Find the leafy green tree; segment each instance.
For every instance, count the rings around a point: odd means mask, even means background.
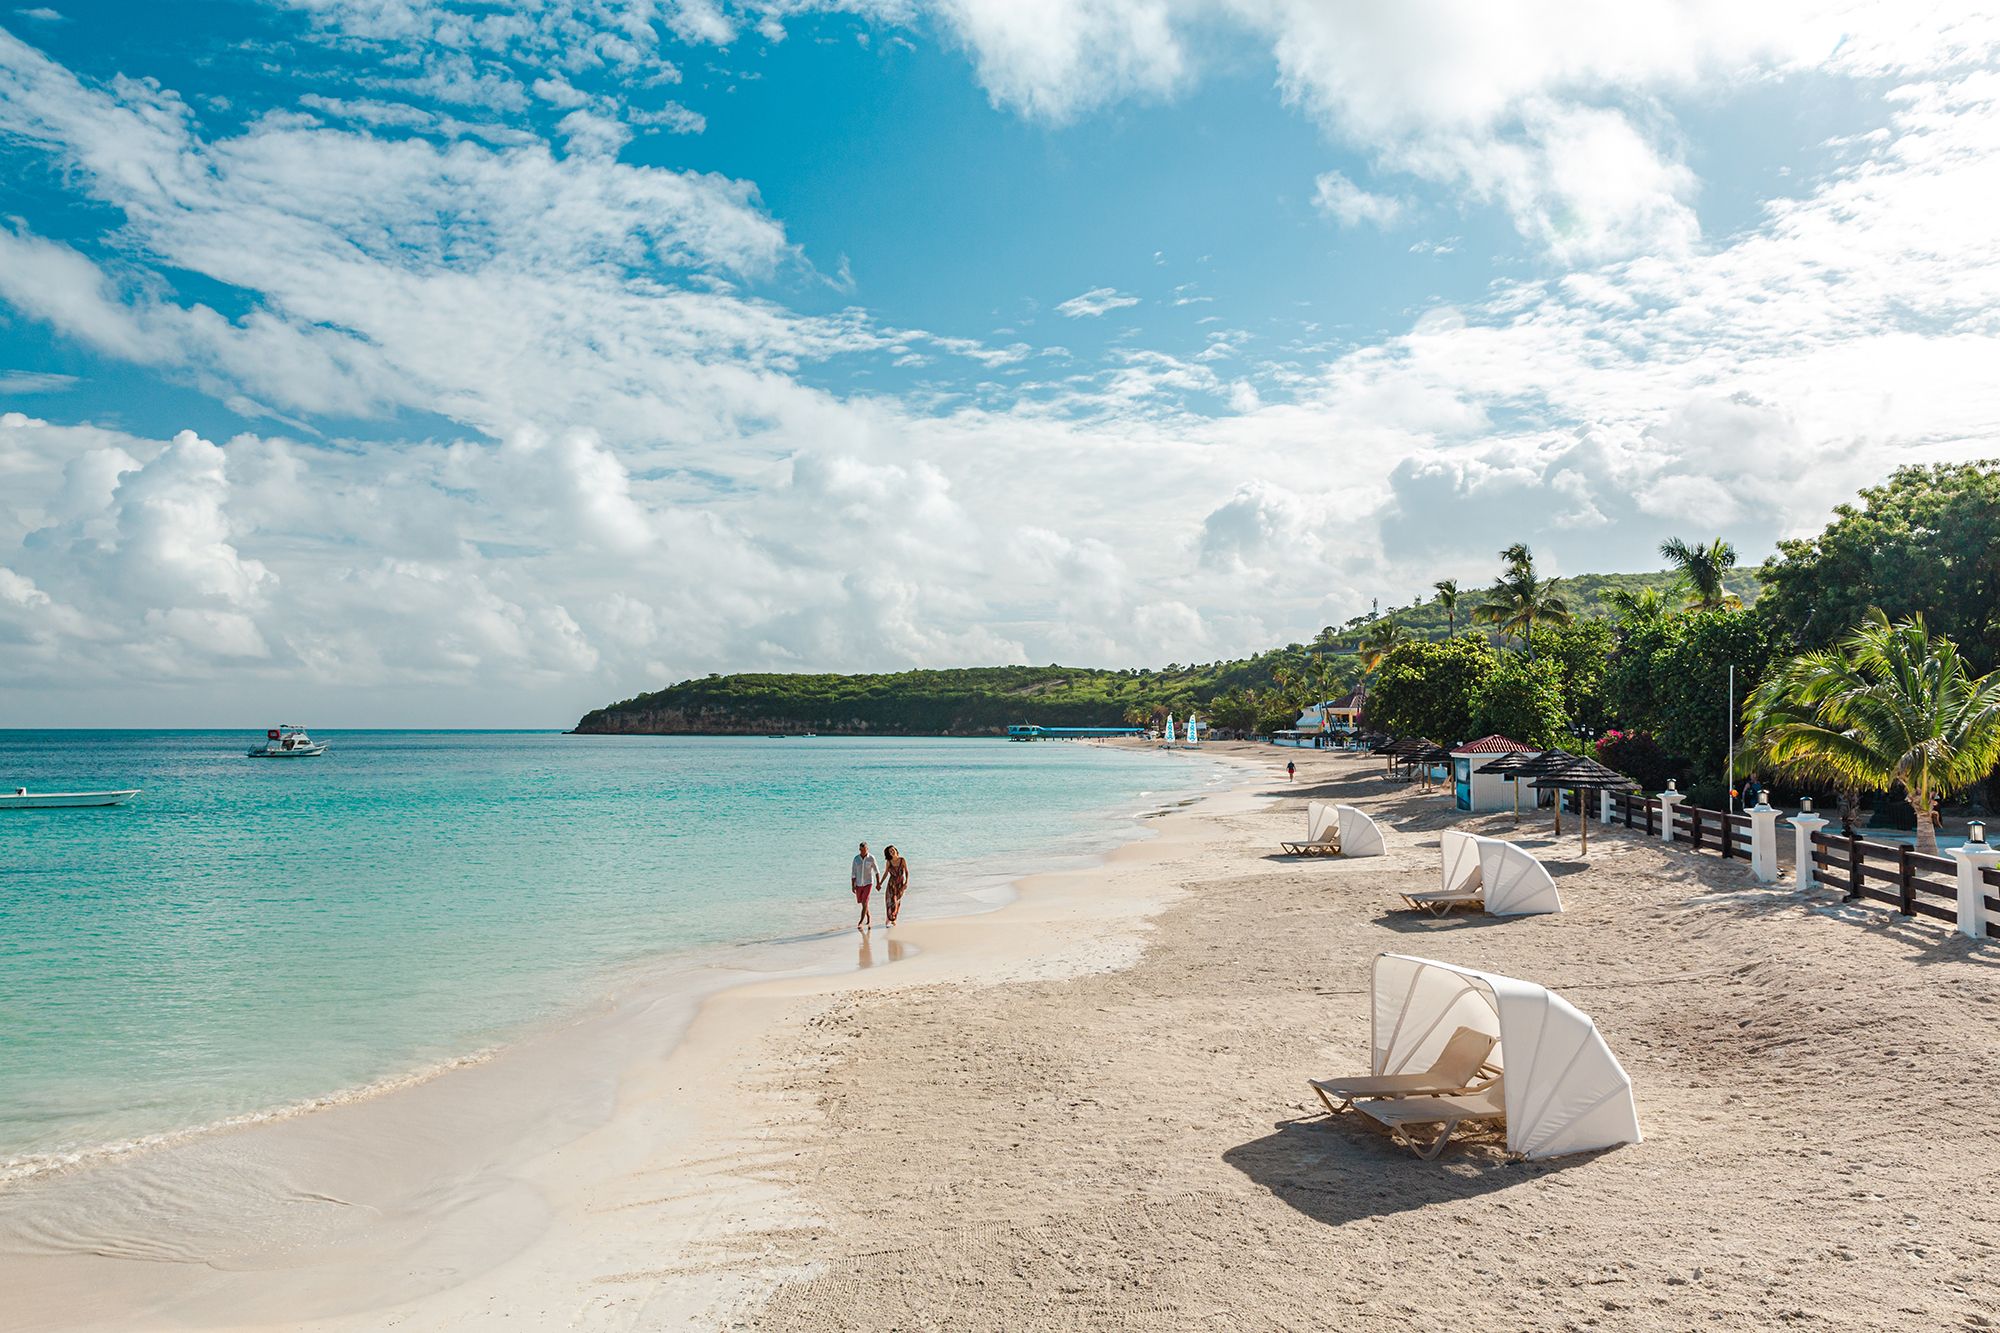
[[[1718,537],[1706,545],[1692,545],[1679,538],[1672,538],[1662,543],[1659,549],[1686,588],[1688,609],[1705,611],[1741,607],[1741,599],[1726,586],[1726,580],[1737,559],[1735,547]]]
[[[1649,730],[1692,785],[1685,788],[1701,803],[1720,805],[1725,798],[1724,774],[1729,748],[1729,667],[1735,666],[1739,696],[1760,680],[1780,651],[1780,636],[1774,621],[1757,608],[1686,613],[1633,631],[1618,652],[1605,678],[1605,697],[1609,718],[1622,728]]]
[[[1885,484],[1862,490],[1859,505],[1840,505],[1833,520],[1817,538],[1779,542],[1779,553],[1760,570],[1766,589],[1763,598],[1799,646],[1809,648],[1833,645],[1876,606],[1893,618],[1922,616],[1933,632],[1955,641],[1976,670],[2000,668],[2000,459],[1981,462],[1898,469]]]
[[[1475,734],[1497,733],[1536,748],[1573,745],[1570,720],[1563,706],[1563,690],[1560,669],[1551,659],[1509,656],[1475,687],[1470,698],[1471,728]]]
[[[1542,629],[1538,639],[1538,659],[1553,663],[1561,686],[1563,711],[1572,726],[1597,734],[1607,726],[1606,677],[1615,642],[1611,628],[1602,620],[1576,620]]]
[[[1515,544],[1502,551],[1503,572],[1474,611],[1474,617],[1494,624],[1506,636],[1521,639],[1530,658],[1535,653],[1534,634],[1536,626],[1567,623],[1572,617],[1567,603],[1556,591],[1561,580],[1539,578],[1531,552],[1525,544]]]
[[[1476,688],[1498,668],[1500,655],[1481,639],[1469,635],[1446,641],[1408,641],[1387,653],[1368,692],[1367,711],[1369,726],[1398,735],[1422,737],[1448,744],[1480,734],[1473,726],[1471,701]]]
[[[1598,760],[1610,767],[1633,778],[1644,791],[1655,792],[1664,789],[1669,781],[1685,776],[1683,766],[1669,757],[1653,736],[1644,732],[1628,732],[1612,729],[1596,740],[1595,747]]]
[[[1460,597],[1460,589],[1456,579],[1443,579],[1434,583],[1433,587],[1437,595],[1436,601],[1447,617],[1447,637],[1456,637],[1455,617]]]
[[[1258,716],[1254,695],[1246,691],[1229,691],[1217,695],[1209,702],[1207,712],[1211,724],[1225,730],[1249,732],[1257,728]]]
[[[1974,678],[1951,640],[1931,632],[1920,616],[1893,624],[1878,609],[1834,649],[1811,652],[1790,660],[1759,686],[1751,701],[1749,732],[1759,759],[1778,771],[1807,781],[1825,781],[1843,790],[1863,789],[1886,792],[1901,783],[1915,809],[1918,851],[1937,854],[1933,801],[1985,779],[2000,761],[2000,670]]]

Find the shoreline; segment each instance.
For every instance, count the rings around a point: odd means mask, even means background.
[[[849,931],[837,928],[692,945],[598,964],[578,977],[568,996],[546,1011],[523,1016],[495,1034],[457,1048],[446,1042],[444,1052],[407,1062],[389,1061],[380,1072],[353,1083],[279,1097],[265,1103],[220,1112],[208,1119],[134,1131],[120,1137],[0,1155],[0,1202],[9,1189],[50,1174],[93,1169],[212,1137],[292,1120],[403,1092],[495,1058],[521,1046],[547,1041],[578,1025],[593,1021],[637,998],[651,1002],[683,992],[699,996],[740,982],[740,977],[787,976],[799,971],[842,970],[849,965],[830,960]],[[998,869],[1021,852],[1001,851],[935,863],[914,911],[924,913],[929,903],[944,900],[947,915],[978,914],[1010,902],[1017,880],[1041,870],[1089,866],[1121,844],[1146,835],[1145,822],[1180,795],[1202,791],[1200,785],[1170,785],[1166,791],[1138,794],[1138,810],[1119,803],[1081,812],[1072,833],[1077,845],[1040,856],[1044,866],[1028,871]]]
[[[394,1079],[378,1094],[317,1099],[231,1124],[191,1130],[170,1143],[123,1148],[108,1158],[10,1183],[0,1194],[0,1279],[22,1296],[20,1313],[36,1328],[155,1320],[191,1327],[297,1325],[306,1309],[364,1328],[389,1307],[446,1301],[474,1274],[489,1271],[548,1241],[563,1212],[556,1198],[575,1180],[567,1169],[537,1175],[561,1158],[573,1163],[593,1140],[621,1138],[636,1110],[689,1143],[697,1094],[683,1083],[634,1097],[633,1088],[687,1063],[705,1017],[724,997],[766,992],[795,999],[865,986],[917,984],[945,939],[1010,912],[1049,881],[1084,880],[1152,839],[1146,830],[1234,790],[1224,777],[1133,815],[1125,838],[1076,865],[1007,878],[1008,899],[980,908],[976,891],[957,892],[951,916],[915,917],[861,940],[842,929],[818,938],[780,942],[813,955],[779,971],[726,966],[726,949],[678,978],[684,985],[640,987],[586,1014],[421,1076]],[[171,1217],[153,1212],[158,1200],[185,1195],[203,1177],[237,1181],[231,1214]],[[511,1118],[520,1133],[497,1132],[480,1104],[497,1093],[517,1102],[531,1090]],[[443,1200],[434,1210],[411,1204],[410,1168]],[[357,1300],[355,1293],[384,1265],[401,1265],[405,1273]],[[894,962],[896,980],[869,971]]]

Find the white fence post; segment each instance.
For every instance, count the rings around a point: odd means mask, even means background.
[[[1762,883],[1774,883],[1778,877],[1777,832],[1776,827],[1778,812],[1768,805],[1768,796],[1760,792],[1758,804],[1749,811],[1751,822],[1751,867],[1753,878]]]
[[[2000,850],[1984,842],[1984,824],[1975,822],[1970,825],[1967,843],[1951,850],[1957,862],[1957,922],[1960,933],[1975,939],[1985,939],[1985,928],[1991,914],[1985,909],[1986,888],[1983,871],[2000,863]]]
[[[1600,789],[1600,824],[1609,825],[1613,823],[1613,794],[1611,788]]]
[[[1818,881],[1814,859],[1813,835],[1826,826],[1828,820],[1812,811],[1811,801],[1803,800],[1801,812],[1790,819],[1795,832],[1795,883],[1800,890],[1809,890],[1816,887]]]
[[[1685,797],[1677,789],[1677,782],[1670,780],[1667,790],[1661,793],[1658,798],[1661,808],[1661,839],[1665,842],[1673,842],[1674,816],[1677,803]]]

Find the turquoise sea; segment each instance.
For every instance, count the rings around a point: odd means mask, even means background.
[[[587,1009],[636,979],[733,958],[782,959],[784,947],[852,930],[854,907],[844,885],[856,840],[898,843],[913,864],[910,915],[940,914],[999,901],[1006,878],[1096,854],[1133,835],[1135,818],[1219,780],[1219,767],[1189,756],[1065,744],[971,740],[577,737],[546,733],[314,732],[333,746],[321,759],[270,762],[244,756],[262,732],[0,732],[0,787],[54,790],[142,787],[127,808],[0,813],[0,1179],[98,1147],[278,1109],[432,1068]]]

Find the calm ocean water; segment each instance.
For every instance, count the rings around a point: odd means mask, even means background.
[[[1218,780],[1218,767],[1188,757],[1070,745],[963,740],[570,737],[544,733],[316,732],[334,746],[322,759],[262,762],[243,755],[258,733],[0,732],[0,788],[144,788],[124,809],[0,813],[0,1166],[250,1114],[396,1077],[474,1052],[587,1005],[638,976],[756,954],[778,960],[786,943],[851,928],[853,902],[843,889],[854,841],[896,842],[913,863],[912,915],[963,909],[992,896],[999,877],[1090,855],[1131,835],[1133,818]]]

